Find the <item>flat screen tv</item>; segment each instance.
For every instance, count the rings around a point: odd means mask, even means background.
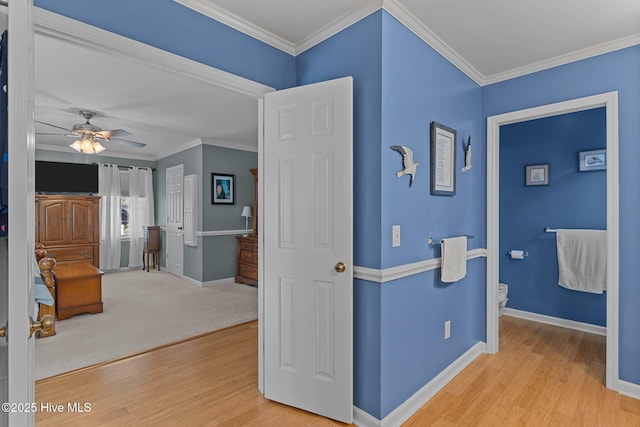
[[[86,164],[40,161],[36,161],[35,170],[35,191],[38,193],[98,193],[98,164]]]

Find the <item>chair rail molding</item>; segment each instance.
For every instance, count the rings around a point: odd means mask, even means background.
[[[354,278],[379,283],[385,283],[391,281],[437,269],[441,267],[441,257],[430,259],[413,263],[396,266],[383,269],[376,269],[358,266],[354,266]],[[479,248],[467,251],[467,260],[487,256],[487,250],[483,248]]]

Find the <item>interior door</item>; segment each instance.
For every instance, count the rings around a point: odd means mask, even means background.
[[[167,240],[166,263],[168,272],[182,278],[183,274],[183,187],[184,167],[182,164],[166,169],[166,198],[167,204],[166,208],[167,214]]]
[[[267,398],[348,423],[352,421],[353,399],[352,310],[352,77],[340,79],[276,92],[265,95],[263,175],[264,227],[262,232],[264,249],[264,353],[264,391]]]
[[[34,256],[35,222],[34,172],[35,164],[35,145],[33,123],[34,93],[34,34],[32,18],[32,1],[13,1],[9,7],[8,28],[9,35],[8,42],[8,181],[9,185],[8,256],[8,285],[7,300],[8,304],[6,357],[2,359],[2,368],[7,374],[5,402],[35,402],[33,367],[34,341],[29,339],[30,315],[35,318],[35,306],[33,294],[33,282],[32,261]],[[34,413],[29,411],[9,412],[2,421],[11,425],[29,426],[34,424]]]

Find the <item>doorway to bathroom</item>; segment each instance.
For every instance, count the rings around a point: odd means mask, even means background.
[[[496,353],[499,348],[499,334],[498,285],[500,274],[500,261],[505,248],[500,247],[500,207],[499,203],[500,185],[500,149],[501,127],[517,123],[561,115],[596,109],[604,109],[606,128],[605,132],[607,161],[606,178],[606,223],[607,281],[606,304],[606,387],[617,391],[619,387],[618,372],[618,267],[619,230],[618,225],[618,185],[619,181],[618,164],[618,135],[617,92],[607,93],[488,117],[487,122],[487,311],[487,352]],[[559,227],[553,224],[545,225],[550,228]],[[547,163],[535,161],[542,165]],[[522,248],[508,248],[517,250]]]

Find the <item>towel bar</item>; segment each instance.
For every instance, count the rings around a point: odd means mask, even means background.
[[[429,246],[435,245],[439,245],[443,239],[443,238],[437,240],[432,237],[428,237],[428,239],[427,241]],[[467,239],[472,239],[475,237],[472,235],[461,235],[467,237]]]
[[[556,233],[557,231],[556,229],[552,229],[548,227],[547,226],[544,230],[544,232],[551,233]]]

